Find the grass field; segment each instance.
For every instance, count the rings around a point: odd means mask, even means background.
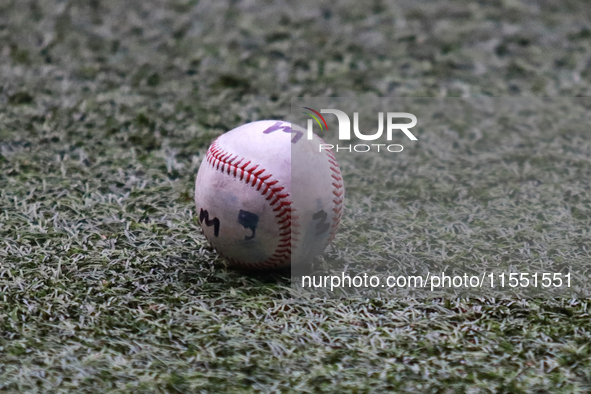
[[[0,391],[11,393],[249,393],[253,392],[356,393],[402,392],[425,393],[582,393],[591,391],[591,324],[588,299],[496,297],[419,299],[294,297],[288,274],[249,274],[228,269],[200,233],[193,205],[194,178],[211,139],[236,126],[257,119],[283,119],[290,115],[291,97],[368,97],[589,96],[591,92],[591,10],[586,1],[404,1],[334,2],[232,1],[0,0]],[[442,258],[474,261],[467,248],[485,261],[560,261],[581,265],[589,264],[591,137],[583,124],[571,133],[537,127],[498,141],[499,134],[446,133],[423,138],[423,147],[438,147],[438,152],[417,148],[393,169],[387,193],[367,202],[363,189],[377,182],[372,160],[342,163],[347,189],[347,210],[338,235],[326,256],[338,256],[351,238],[357,241],[359,226],[372,221],[372,209],[396,201],[395,220],[389,232],[400,242],[380,258],[440,263]],[[444,239],[447,249],[425,247]]]
[[[342,233],[317,267],[316,276],[330,274],[340,276],[345,269],[351,275],[375,274],[383,283],[388,275],[407,276],[445,273],[449,276],[468,274],[474,288],[420,289],[391,288],[397,292],[382,293],[379,284],[367,287],[382,296],[445,297],[450,296],[512,298],[588,297],[591,293],[588,284],[589,260],[589,204],[587,179],[591,179],[591,146],[588,142],[591,99],[578,97],[536,98],[529,97],[407,98],[382,99],[352,98],[298,99],[291,109],[295,115],[304,104],[319,108],[358,108],[362,131],[376,132],[376,105],[411,112],[420,120],[414,131],[420,139],[411,142],[402,132],[394,133],[391,141],[336,140],[336,130],[328,137],[343,170],[347,193],[347,214],[343,217]],[[547,285],[553,273],[570,285],[561,289],[540,285],[542,276],[534,277],[535,272],[545,273]],[[384,145],[378,153],[374,142],[400,143],[406,148],[400,153],[388,152]],[[509,279],[508,272],[523,273],[524,288],[512,287],[517,279]],[[474,280],[481,280],[484,273],[487,285],[480,287]],[[490,275],[494,275],[495,290],[490,288]],[[350,146],[368,152],[348,152]]]

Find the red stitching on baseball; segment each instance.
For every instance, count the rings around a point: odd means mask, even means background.
[[[334,206],[333,211],[334,215],[332,219],[330,230],[330,234],[327,245],[333,241],[336,234],[336,230],[339,224],[344,209],[343,202],[344,189],[340,169],[333,152],[330,149],[325,151],[330,164],[331,176],[336,181],[331,184],[335,188],[333,195],[337,198],[333,199]],[[321,143],[326,143],[321,139],[320,137]]]
[[[283,265],[290,260],[292,246],[291,227],[296,219],[291,217],[291,206],[292,202],[289,198],[289,193],[279,193],[285,189],[281,186],[277,186],[278,180],[268,180],[272,178],[272,174],[264,174],[266,169],[261,169],[255,172],[260,166],[255,164],[252,168],[246,168],[251,164],[251,160],[240,166],[239,165],[243,159],[234,164],[232,163],[237,157],[237,155],[229,160],[227,159],[231,154],[223,151],[218,145],[218,141],[216,139],[207,152],[205,158],[210,165],[217,170],[222,166],[221,172],[224,172],[224,166],[228,165],[226,173],[231,174],[231,168],[233,168],[233,176],[238,179],[237,172],[240,171],[239,179],[254,187],[258,185],[257,189],[268,200],[274,199],[270,204],[273,208],[280,232],[280,238],[277,246],[273,254],[263,262],[251,263],[240,262],[225,255],[218,250],[218,253],[233,264],[239,266],[246,266],[252,268],[276,267],[278,265]],[[265,186],[263,192],[261,189],[263,185]],[[254,179],[250,181],[251,175]],[[246,172],[246,179],[243,178]]]

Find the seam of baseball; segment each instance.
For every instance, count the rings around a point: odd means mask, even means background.
[[[207,151],[205,159],[215,169],[242,181],[260,191],[273,209],[280,233],[280,238],[273,254],[261,263],[246,263],[237,261],[220,253],[224,257],[235,265],[247,266],[254,268],[274,267],[285,264],[285,261],[290,259],[291,253],[292,236],[291,226],[297,226],[294,222],[296,218],[292,216],[293,208],[289,193],[281,193],[286,187],[278,185],[279,181],[273,178],[272,174],[268,174],[265,169],[258,165],[223,150],[216,139]]]
[[[333,241],[344,209],[344,188],[342,175],[335,156],[332,150],[325,150],[326,154],[328,157],[329,166],[332,173],[331,176],[333,178],[332,185],[334,188],[332,192],[333,196],[333,202],[335,205],[333,209],[334,215],[331,222],[330,232],[331,231],[327,244],[327,246]]]
[[[333,209],[334,215],[331,222],[330,235],[326,244],[325,247],[333,241],[335,237],[337,228],[340,222],[344,209],[344,186],[341,172],[335,156],[331,148],[324,151],[328,158],[329,166],[331,171],[332,185],[334,188],[332,192],[333,196],[333,202],[334,206]],[[316,136],[323,145],[327,143],[320,137],[317,134]]]

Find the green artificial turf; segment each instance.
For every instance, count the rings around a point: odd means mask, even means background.
[[[224,1],[8,0],[0,2],[0,391],[11,393],[130,393],[250,392],[366,393],[391,392],[436,393],[587,393],[591,388],[589,300],[576,298],[532,299],[487,297],[420,299],[325,299],[296,296],[285,274],[249,274],[228,269],[200,233],[192,200],[195,175],[210,140],[235,126],[258,119],[283,119],[289,116],[291,97],[356,96],[586,96],[591,92],[591,10],[586,1],[352,1],[334,2]],[[584,126],[574,133],[553,133],[540,127],[495,142],[495,134],[474,135],[455,125],[440,142],[437,135],[421,139],[421,144],[442,148],[436,152],[417,148],[392,169],[388,195],[366,196],[363,190],[377,182],[370,158],[341,162],[348,192],[346,214],[329,256],[338,256],[362,224],[372,223],[371,207],[394,205],[398,224],[387,230],[400,240],[381,258],[439,263],[445,257],[474,262],[465,245],[473,246],[476,257],[503,262],[504,255],[527,262],[526,253],[588,265],[590,217],[590,137]],[[426,247],[442,239],[447,247]]]
[[[376,130],[376,103],[396,111],[403,110],[415,114],[420,121],[413,132],[420,138],[412,142],[399,131],[390,142],[383,137],[376,141],[336,140],[336,130],[327,136],[340,163],[347,192],[347,212],[344,216],[340,235],[313,274],[320,284],[320,275],[334,275],[338,284],[344,270],[351,276],[375,275],[383,283],[357,290],[349,284],[338,292],[372,294],[419,297],[465,296],[509,297],[514,298],[587,297],[591,294],[588,273],[591,269],[589,254],[590,202],[588,181],[591,177],[591,149],[588,126],[591,122],[591,99],[567,97],[545,98],[520,97],[438,98],[407,98],[390,99],[346,98],[304,99],[294,100],[292,112],[298,112],[304,102],[317,108],[357,108],[362,130],[367,134]],[[441,276],[442,272],[460,279],[466,274],[472,281],[486,279],[484,285],[461,285],[430,288],[429,283],[423,282],[424,289],[384,286],[387,276],[427,278],[427,274]],[[406,148],[400,153],[388,152],[384,146],[391,143],[401,144]],[[313,288],[312,293],[326,295],[322,288]],[[555,276],[555,283],[563,283],[561,289],[550,284]],[[377,153],[376,142],[384,143]],[[495,286],[491,290],[491,274]],[[304,168],[306,163],[294,163]]]

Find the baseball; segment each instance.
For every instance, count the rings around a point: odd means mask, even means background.
[[[315,134],[288,122],[273,120],[265,120],[246,124],[227,132],[216,139],[209,148],[200,166],[196,180],[195,193],[196,212],[205,236],[218,252],[234,266],[251,269],[281,268],[309,262],[314,257],[323,252],[334,237],[343,211],[344,189],[341,173],[332,151],[318,148],[323,141]]]

